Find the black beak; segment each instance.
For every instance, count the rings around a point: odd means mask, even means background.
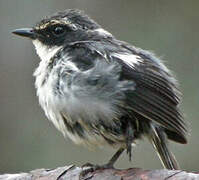
[[[17,29],[11,32],[14,34],[25,37],[32,39],[35,39],[36,38],[36,34],[32,28],[24,28],[20,29]]]

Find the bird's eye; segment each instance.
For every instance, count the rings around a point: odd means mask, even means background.
[[[56,36],[60,36],[64,34],[65,33],[65,29],[63,27],[59,26],[55,27],[53,30],[53,34]]]

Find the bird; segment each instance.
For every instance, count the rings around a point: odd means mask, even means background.
[[[180,169],[179,165],[175,157],[168,147],[169,140],[183,144],[187,144],[187,126],[182,113],[179,107],[181,100],[181,93],[179,89],[177,81],[168,68],[164,65],[163,61],[154,54],[123,41],[116,39],[116,37],[106,30],[82,11],[77,9],[67,9],[46,17],[37,23],[31,28],[14,29],[13,33],[17,35],[29,38],[33,43],[38,55],[41,60],[34,73],[36,90],[40,105],[43,109],[47,117],[64,136],[69,138],[76,144],[83,145],[89,148],[93,148],[109,146],[117,150],[111,159],[100,167],[112,167],[125,149],[130,161],[132,156],[132,148],[139,140],[148,139],[157,153],[165,169]]]

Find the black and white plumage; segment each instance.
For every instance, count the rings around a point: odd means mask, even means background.
[[[180,99],[180,93],[175,79],[161,61],[152,54],[148,52],[130,45],[117,39],[82,12],[77,10],[66,10],[44,19],[40,22],[32,29],[18,29],[13,33],[31,38],[41,61],[34,74],[36,81],[35,83],[40,105],[44,110],[46,115],[63,134],[68,137],[77,144],[83,144],[87,146],[99,146],[108,145],[119,148],[118,155],[126,148],[131,158],[131,145],[144,136],[148,138],[156,150],[164,166],[170,169],[177,169],[178,165],[174,157],[167,147],[167,139],[169,139],[183,144],[187,142],[186,137],[187,130],[178,106]],[[117,158],[111,160],[109,164],[113,164]]]

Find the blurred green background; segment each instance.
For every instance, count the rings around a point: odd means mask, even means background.
[[[144,49],[152,50],[165,61],[166,65],[172,70],[179,80],[183,94],[183,99],[182,108],[185,114],[185,118],[190,123],[191,134],[188,145],[182,145],[171,143],[170,147],[181,165],[182,169],[191,170],[198,170],[199,156],[199,131],[198,133],[199,123],[198,119],[199,113],[199,85],[198,81],[199,73],[199,0],[175,0],[171,1],[161,0],[54,0],[0,0],[0,173],[11,173],[25,171],[37,168],[52,168],[65,165],[73,164],[80,165],[88,162],[100,164],[108,160],[115,150],[107,148],[99,149],[95,151],[90,151],[83,147],[74,145],[71,141],[65,140],[62,136],[46,118],[38,103],[34,87],[34,79],[32,76],[34,69],[38,66],[39,60],[30,41],[18,37],[11,34],[11,31],[16,28],[26,27],[30,27],[42,18],[55,12],[69,8],[77,8],[83,10],[93,18],[106,29],[111,32],[119,39],[126,41]],[[161,168],[160,161],[147,141],[143,141],[138,144],[133,153],[133,161],[129,163],[125,152],[117,163],[117,167],[121,168],[134,167],[142,167],[146,169],[150,169]]]

